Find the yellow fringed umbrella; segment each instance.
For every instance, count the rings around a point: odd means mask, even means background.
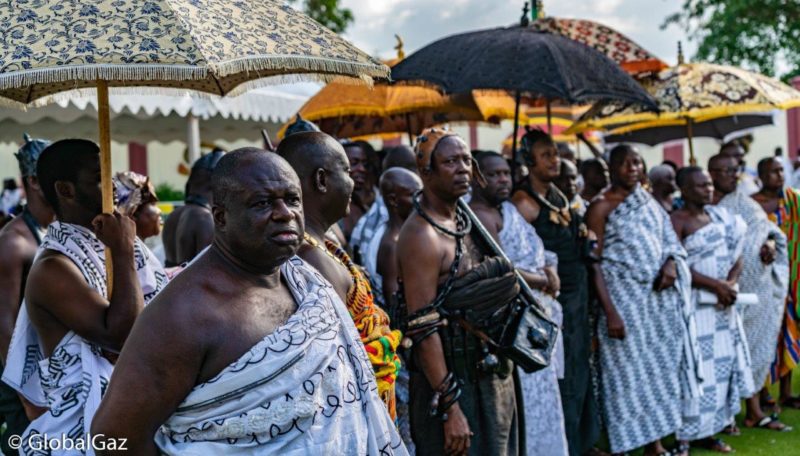
[[[431,87],[412,85],[393,85],[386,83],[375,84],[372,88],[340,83],[335,81],[328,84],[309,100],[298,112],[303,118],[316,124],[322,131],[337,137],[346,138],[404,133],[409,135],[409,139],[426,128],[438,124],[465,121],[477,121],[497,123],[501,120],[514,118],[515,100],[504,91],[476,91],[448,96]],[[402,42],[398,36],[398,58],[384,63],[392,66],[403,59]],[[287,124],[279,132],[279,138],[283,137]]]
[[[663,126],[685,125],[690,147],[690,161],[694,161],[692,128],[696,123],[724,117],[800,107],[800,92],[774,79],[735,67],[704,63],[681,63],[676,66],[665,70],[650,78],[642,81],[643,86],[656,99],[660,112],[648,112],[636,106],[615,102],[600,102],[591,107],[567,132],[571,134],[589,130],[607,130],[626,131]]]
[[[259,84],[258,79],[271,78],[271,82],[299,79],[331,80],[338,77],[349,77],[369,84],[373,78],[388,79],[389,69],[302,13],[277,0],[38,0],[34,2],[0,2],[0,28],[3,38],[0,42],[0,100],[19,107],[53,101],[55,94],[75,89],[97,88],[103,198],[103,212],[113,211],[108,101],[109,87],[148,87],[147,92],[164,88],[187,89],[219,95],[237,93]],[[109,294],[111,289],[110,255],[105,255],[108,266]]]

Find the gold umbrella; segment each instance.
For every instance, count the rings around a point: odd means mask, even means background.
[[[615,130],[619,132],[666,126],[685,125],[690,147],[690,161],[695,162],[693,147],[693,126],[697,123],[740,114],[763,112],[800,107],[800,92],[774,79],[738,68],[707,63],[680,63],[676,66],[665,70],[642,82],[643,86],[657,101],[660,112],[648,112],[636,106],[613,102],[599,102],[586,112],[566,133],[576,133],[588,130]]]
[[[255,80],[267,78],[272,82],[300,79],[330,80],[337,77],[356,78],[369,83],[374,78],[387,79],[389,72],[387,68],[321,25],[279,0],[38,0],[30,3],[8,2],[0,3],[0,29],[4,38],[0,43],[0,98],[17,107],[54,101],[52,95],[72,89],[97,88],[104,213],[113,211],[113,193],[111,175],[108,96],[110,87],[180,88],[220,95],[242,92],[257,84]],[[110,255],[106,256],[111,285]]]
[[[443,123],[463,121],[479,121],[497,123],[503,119],[514,118],[515,101],[504,91],[476,91],[448,96],[429,86],[407,85],[375,84],[373,88],[334,81],[328,84],[306,102],[298,113],[305,119],[315,123],[323,131],[334,136],[347,138],[402,133],[407,133],[410,139],[427,127]],[[385,62],[390,67],[403,60],[402,40],[398,37],[398,58]],[[278,134],[282,138],[288,122]]]

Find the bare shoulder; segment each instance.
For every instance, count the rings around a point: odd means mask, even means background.
[[[408,250],[430,250],[430,247],[436,245],[438,236],[434,228],[417,213],[413,213],[406,221],[400,231],[397,244],[398,252],[402,252]]]
[[[16,224],[16,219],[7,224],[0,232],[0,252],[2,252],[3,260],[0,265],[0,268],[11,263],[17,263],[21,260],[23,260],[35,253],[36,249],[35,241],[31,244],[31,240],[27,239],[26,233],[22,232]]]
[[[540,206],[532,197],[522,190],[518,190],[512,197],[511,201],[526,221],[530,223],[534,221],[538,217],[540,210]]]
[[[605,219],[614,208],[616,205],[607,195],[608,190],[604,190],[594,197],[588,207],[586,217],[587,219],[600,217],[599,218]]]
[[[221,291],[220,274],[209,267],[206,260],[201,258],[182,271],[146,306],[135,324],[152,326],[158,334],[163,334],[173,341],[180,339],[195,341],[212,340],[215,329],[216,314],[225,306],[220,305],[226,299]],[[175,331],[176,328],[204,328],[203,331]]]

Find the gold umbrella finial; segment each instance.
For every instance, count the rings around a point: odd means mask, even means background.
[[[397,52],[397,59],[400,60],[404,59],[405,55],[403,47],[404,43],[401,37],[397,34],[394,35],[397,41],[397,43],[394,48]]]
[[[536,0],[534,9],[532,13],[534,19],[541,19],[545,17],[544,7],[543,4],[543,0]]]
[[[678,65],[682,65],[685,63],[684,56],[682,48],[682,42],[678,40],[678,54],[677,58],[678,62],[677,61]]]

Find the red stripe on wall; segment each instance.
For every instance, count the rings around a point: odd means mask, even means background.
[[[129,142],[128,147],[129,170],[146,176],[148,173],[147,146],[145,145],[133,142]]]

